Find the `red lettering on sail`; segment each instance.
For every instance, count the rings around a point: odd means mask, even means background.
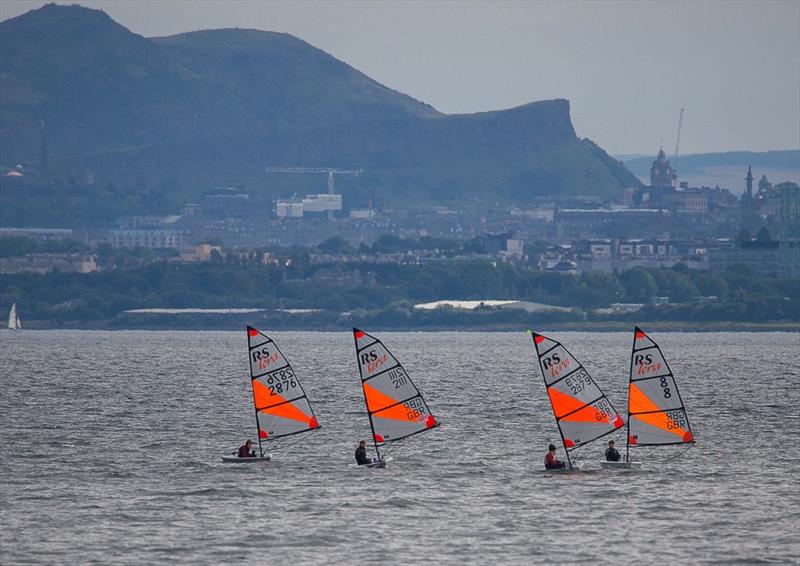
[[[367,370],[370,374],[374,373],[374,372],[388,361],[388,354],[384,353],[383,355],[379,357],[374,361],[368,362],[367,366]]]
[[[278,353],[274,352],[266,358],[259,359],[259,370],[263,371],[278,360]]]
[[[643,375],[655,372],[660,370],[662,366],[660,362],[652,364],[642,364],[638,366],[637,373],[639,375]]]
[[[554,378],[556,377],[571,365],[571,358],[567,358],[556,364],[550,367],[551,376]]]

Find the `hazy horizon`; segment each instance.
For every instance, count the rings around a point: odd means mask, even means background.
[[[196,1],[188,2],[91,0],[79,4],[101,9],[135,33],[151,37],[212,28],[243,27],[291,33],[353,66],[384,85],[413,96],[448,114],[490,111],[553,98],[570,99],[572,119],[579,136],[593,139],[611,154],[655,154],[661,142],[669,155],[674,151],[679,109],[685,108],[681,142],[681,154],[746,150],[800,149],[800,2],[572,2],[420,3]],[[0,18],[5,20],[46,4],[40,0],[4,0],[0,5]]]

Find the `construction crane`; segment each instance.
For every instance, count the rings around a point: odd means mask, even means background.
[[[680,139],[682,123],[683,116],[684,112],[684,108],[681,108],[680,111],[678,127],[676,141],[675,153],[673,163],[673,168],[677,175],[678,169],[678,160]]]
[[[334,179],[335,175],[353,175],[357,178],[363,171],[362,169],[352,170],[343,169],[328,167],[303,167],[281,166],[271,166],[266,168],[267,173],[311,174],[327,174],[328,178],[327,187],[328,185],[328,194],[334,194]]]

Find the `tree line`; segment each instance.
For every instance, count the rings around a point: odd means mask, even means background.
[[[178,263],[152,257],[142,264],[120,255],[107,257],[119,268],[86,274],[64,273],[2,275],[0,290],[0,305],[6,309],[15,301],[27,319],[63,323],[110,320],[127,310],[141,308],[208,308],[321,309],[329,319],[347,312],[378,321],[407,320],[410,324],[445,326],[468,315],[474,319],[512,322],[529,313],[485,309],[472,313],[443,310],[423,313],[412,308],[414,304],[445,299],[477,300],[498,299],[528,301],[566,307],[571,311],[538,315],[549,320],[625,320],[631,317],[653,320],[761,322],[770,321],[800,322],[800,281],[757,276],[743,267],[720,273],[692,270],[681,263],[671,268],[636,268],[618,273],[587,272],[577,275],[539,271],[528,267],[489,261],[443,261],[419,264],[378,264],[366,261],[334,262],[327,265],[312,264],[308,250],[291,250],[264,264],[257,254],[244,254],[199,264]],[[644,303],[643,310],[633,315],[618,311],[594,311],[618,303]]]

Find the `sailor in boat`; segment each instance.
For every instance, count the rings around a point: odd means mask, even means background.
[[[252,441],[249,439],[247,439],[244,445],[239,448],[238,453],[238,457],[243,458],[252,457],[256,456],[255,450],[251,450],[252,445]]]
[[[366,440],[360,440],[359,445],[355,452],[355,458],[358,465],[363,465],[372,463],[372,459],[367,457],[366,448]]]
[[[544,461],[546,469],[560,469],[565,468],[565,463],[557,459],[556,454],[556,445],[550,444],[548,448],[548,452],[546,456]]]
[[[608,443],[608,447],[605,452],[605,456],[607,461],[612,462],[617,462],[621,460],[621,455],[619,451],[615,447],[615,443],[612,439]]]

